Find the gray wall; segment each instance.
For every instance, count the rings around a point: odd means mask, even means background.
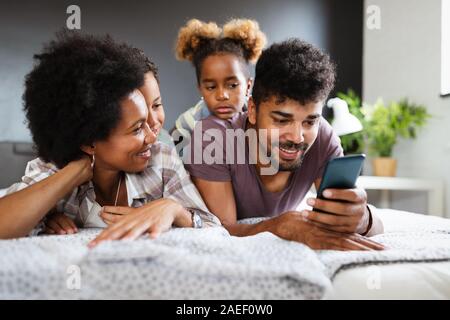
[[[432,178],[443,179],[448,187],[450,180],[450,170],[448,165],[450,158],[450,145],[447,138],[450,125],[450,97],[440,97],[440,81],[441,0],[424,1],[420,0],[365,0],[365,7],[372,4],[380,6],[381,14],[381,30],[364,29],[363,70],[363,84],[364,100],[370,103],[375,102],[378,97],[382,97],[386,101],[395,100],[406,97],[415,102],[426,105],[433,117],[426,128],[420,132],[417,140],[401,140],[394,149],[393,156],[398,159],[398,176]],[[418,212],[426,212],[426,198],[423,193],[397,192],[392,195],[393,199],[392,207]],[[449,215],[450,188],[446,187],[446,210]]]
[[[186,62],[179,62],[174,58],[173,47],[178,29],[190,18],[195,17],[222,23],[231,17],[248,17],[256,19],[267,34],[270,42],[281,40],[291,36],[301,37],[323,48],[328,49],[328,26],[330,6],[327,1],[285,1],[277,2],[268,0],[252,1],[231,0],[223,1],[129,1],[116,2],[112,1],[18,1],[12,2],[0,1],[0,19],[2,27],[0,31],[0,140],[30,141],[28,132],[23,123],[21,96],[23,91],[23,77],[32,67],[32,54],[39,51],[43,43],[51,39],[55,31],[65,26],[67,16],[66,9],[69,4],[77,4],[81,7],[82,17],[82,30],[91,33],[109,33],[118,39],[124,40],[144,49],[150,55],[160,68],[162,93],[167,117],[166,128],[171,128],[178,114],[195,103],[199,96],[195,88],[194,73],[190,64]]]
[[[362,75],[362,1],[306,0],[284,0],[280,1],[266,0],[232,0],[222,1],[202,0],[181,2],[172,0],[160,1],[66,1],[62,0],[48,1],[0,1],[0,141],[32,141],[23,119],[22,100],[24,76],[32,69],[32,56],[41,50],[42,44],[53,38],[54,32],[66,26],[66,8],[74,3],[81,7],[82,30],[89,33],[100,34],[108,33],[117,39],[125,41],[143,49],[157,64],[160,70],[161,88],[166,115],[165,128],[170,129],[179,114],[198,101],[199,95],[196,90],[194,70],[189,63],[177,61],[174,56],[173,48],[178,29],[189,19],[194,17],[209,21],[216,21],[221,24],[233,17],[246,17],[256,19],[268,37],[269,43],[283,40],[289,37],[300,37],[328,51],[339,64],[338,90],[346,90],[349,86],[361,91]],[[8,169],[5,158],[0,155],[0,166],[5,173]],[[3,182],[0,175],[0,188]]]

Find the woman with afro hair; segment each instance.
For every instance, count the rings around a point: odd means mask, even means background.
[[[159,89],[157,68],[141,51],[126,44],[116,42],[109,36],[95,36],[63,30],[44,49],[40,54],[35,55],[36,63],[33,69],[25,79],[24,110],[37,152],[38,158],[28,163],[23,179],[9,188],[5,197],[0,199],[0,238],[5,239],[37,234],[43,231],[53,234],[75,233],[78,227],[108,227],[90,245],[109,239],[133,239],[146,233],[153,237],[173,226],[182,227],[214,226],[220,222],[209,212],[173,148],[156,140],[165,119]]]
[[[226,120],[245,109],[251,91],[252,81],[250,74],[250,64],[257,61],[266,43],[266,35],[260,30],[257,21],[246,19],[232,19],[221,28],[214,22],[206,23],[196,19],[191,19],[179,31],[175,48],[177,59],[190,61],[195,69],[197,84],[201,99],[196,105],[180,115],[175,124],[175,134],[171,134],[177,143],[181,137],[185,141],[182,145],[186,145],[195,126],[198,121],[212,115],[220,119]]]

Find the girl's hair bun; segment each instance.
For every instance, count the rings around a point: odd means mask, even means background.
[[[265,34],[260,30],[259,25],[255,20],[245,19],[232,19],[223,26],[223,37],[232,39],[240,43],[244,50],[244,54],[247,61],[254,63],[258,60],[267,41]]]
[[[205,40],[216,39],[220,38],[222,31],[220,27],[216,23],[212,22],[207,23],[196,19],[190,19],[184,27],[181,28],[178,34],[175,51],[177,59],[184,60],[193,61],[194,54],[197,49]]]

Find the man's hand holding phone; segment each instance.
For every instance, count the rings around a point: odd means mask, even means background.
[[[323,193],[323,198],[311,198],[307,200],[308,205],[320,211],[302,210],[302,216],[326,229],[338,232],[350,233],[367,234],[370,222],[370,214],[367,204],[367,195],[364,189],[356,187],[352,189],[326,189]]]
[[[369,208],[367,201],[367,194],[364,189],[356,186],[356,181],[361,171],[365,155],[362,154],[332,159],[328,162],[321,179],[316,182],[316,186],[319,185],[317,198],[313,198],[307,199],[307,202],[314,210],[304,210],[300,213],[304,218],[321,228],[340,233],[367,235],[371,230],[375,223],[382,226],[381,221],[374,221],[375,218]]]

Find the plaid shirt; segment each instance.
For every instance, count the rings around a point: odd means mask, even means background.
[[[201,99],[196,105],[190,108],[179,116],[175,123],[175,128],[180,136],[181,136],[185,139],[189,139],[194,129],[197,122],[207,117],[211,114],[203,99]]]
[[[187,209],[193,210],[201,217],[204,226],[216,226],[221,224],[218,218],[209,212],[200,195],[191,180],[174,148],[157,141],[151,148],[152,156],[148,167],[142,173],[125,173],[125,177],[128,200],[128,205],[135,208],[140,207],[151,201],[162,198],[167,198],[175,200],[181,204]],[[95,201],[94,184],[90,181],[78,187],[69,195],[57,203],[56,210],[65,214],[74,220],[78,227],[106,227],[105,222],[100,218],[99,213],[102,207]],[[52,175],[58,171],[57,167],[50,163],[46,163],[38,158],[29,162],[21,182],[12,185],[5,193],[9,194],[21,190]],[[30,235],[37,235],[45,228],[45,218],[31,231]]]

